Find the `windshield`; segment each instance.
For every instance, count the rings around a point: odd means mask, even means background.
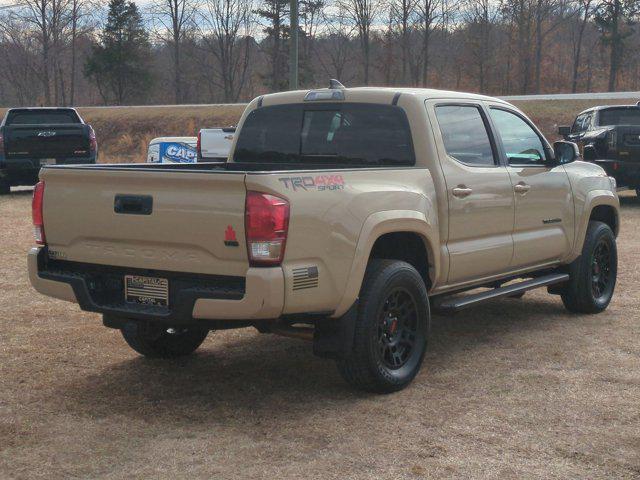
[[[234,162],[300,163],[311,164],[375,166],[390,165],[415,165],[415,160],[408,122],[403,109],[391,105],[357,104],[292,104],[261,107],[250,113],[240,131],[234,154]]]
[[[600,110],[599,125],[603,126],[616,125],[629,125],[640,126],[640,108],[634,107],[627,107],[623,108],[615,108]]]

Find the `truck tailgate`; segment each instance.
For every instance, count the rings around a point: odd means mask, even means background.
[[[220,275],[245,276],[248,267],[244,230],[245,186],[245,174],[240,172],[184,171],[134,171],[109,167],[76,168],[53,167],[43,169],[40,176],[45,182],[44,213],[45,232],[51,258],[87,263],[146,269]]]
[[[4,135],[5,153],[8,158],[48,158],[85,157],[89,154],[90,146],[88,127],[82,124],[62,124],[58,125],[10,125],[4,127]]]

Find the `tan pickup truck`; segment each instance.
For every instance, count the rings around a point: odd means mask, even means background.
[[[102,313],[105,326],[120,329],[128,344],[143,355],[166,358],[193,353],[211,330],[254,326],[258,331],[311,338],[315,354],[335,359],[344,378],[359,389],[382,392],[395,391],[409,384],[420,368],[429,337],[430,311],[449,313],[502,296],[516,297],[533,288],[545,287],[572,312],[595,313],[605,310],[613,295],[617,269],[616,244],[619,204],[614,181],[598,166],[580,161],[575,143],[556,142],[552,147],[524,114],[507,102],[484,96],[425,89],[335,88],[264,95],[251,102],[243,114],[227,164],[52,166],[43,168],[34,195],[33,213],[37,244],[28,255],[30,279],[36,291],[79,304],[83,310]]]

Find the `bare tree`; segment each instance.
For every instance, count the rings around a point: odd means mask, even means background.
[[[337,4],[342,12],[353,24],[357,33],[361,49],[363,69],[363,83],[368,86],[370,79],[371,53],[372,27],[379,15],[381,8],[381,3],[377,0],[338,0]]]
[[[574,48],[572,80],[572,93],[576,92],[577,88],[581,58],[581,52],[585,30],[590,19],[593,13],[593,0],[577,0],[577,13],[579,17],[578,23],[577,34],[574,44]]]
[[[173,55],[173,66],[174,100],[176,104],[182,103],[183,99],[182,64],[182,52],[181,45],[186,36],[193,28],[195,24],[195,17],[198,4],[198,0],[156,0],[151,7],[151,11],[155,18],[161,25],[164,31],[161,37],[164,42],[171,47]]]
[[[415,83],[416,67],[417,63],[413,60],[415,56],[411,52],[412,33],[416,31],[416,25],[419,21],[419,17],[417,9],[418,0],[392,0],[390,4],[390,12],[395,22],[398,33],[401,53],[401,78],[403,84],[408,84],[411,77],[411,83]]]
[[[318,60],[324,72],[332,78],[336,78],[343,82],[347,82],[353,79],[351,76],[347,77],[347,65],[353,53],[352,42],[352,38],[355,32],[355,28],[347,18],[343,11],[339,10],[334,14],[324,11],[322,18],[322,27],[326,32],[323,38],[319,39]]]
[[[40,65],[40,57],[39,44],[29,30],[27,23],[14,15],[3,15],[0,19],[0,63],[4,66],[0,70],[0,74],[8,88],[1,93],[16,100],[10,100],[6,103],[16,103],[21,106],[37,103],[42,84],[39,77]],[[9,89],[14,95],[9,95]]]
[[[422,36],[421,57],[421,82],[422,86],[428,86],[428,79],[430,63],[430,51],[431,35],[435,25],[443,18],[443,5],[442,0],[422,0],[418,5],[419,13],[421,21]]]
[[[491,44],[491,35],[497,15],[497,11],[493,0],[468,0],[462,17],[467,21],[467,44],[469,44],[472,61],[476,64],[477,68],[478,88],[480,92],[485,92],[487,88],[487,77],[489,68]]]
[[[206,30],[203,34],[203,41],[216,60],[216,67],[211,74],[217,79],[216,84],[222,89],[225,102],[237,102],[240,97],[248,78],[252,47],[251,33],[254,20],[251,0],[205,0],[205,13],[202,18]]]
[[[302,83],[312,83],[314,74],[313,61],[312,56],[317,37],[318,29],[322,21],[322,14],[327,5],[326,0],[300,0],[300,9],[299,13],[300,23],[301,44],[300,59],[300,67],[302,71]]]

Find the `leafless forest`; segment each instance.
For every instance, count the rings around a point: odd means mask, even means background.
[[[329,78],[337,78],[347,85],[424,86],[482,92],[495,95],[616,90],[640,90],[640,34],[636,25],[640,8],[640,0],[300,0],[300,86],[324,86]],[[0,106],[207,103],[244,101],[265,92],[288,88],[289,0],[155,0],[134,5],[118,0],[7,0],[0,7]],[[109,20],[115,4],[120,4],[120,14]]]

